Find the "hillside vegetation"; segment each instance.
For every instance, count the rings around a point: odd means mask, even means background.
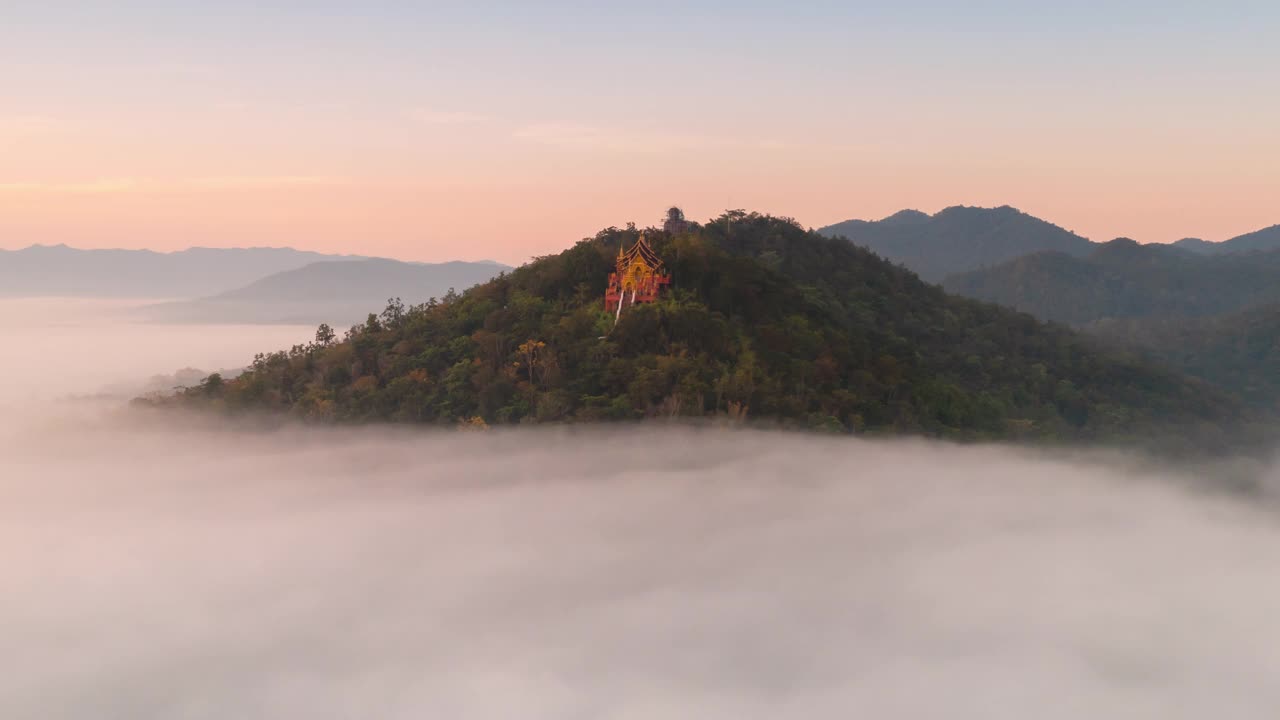
[[[1041,319],[1079,325],[1115,318],[1194,318],[1232,312],[1280,301],[1280,251],[1202,255],[1163,245],[1142,245],[1125,238],[1097,246],[1088,257],[1080,258],[1057,253],[1040,253],[1019,258],[995,267],[947,277],[942,284],[948,291],[1026,311]]]
[[[1141,351],[1162,362],[1235,393],[1246,402],[1273,411],[1280,411],[1280,304],[1230,314],[1205,318],[1152,318],[1103,321],[1089,328],[1090,332],[1118,346]]]
[[[1201,383],[1123,355],[1098,349],[1075,333],[996,306],[953,296],[865,249],[806,230],[787,220],[737,211],[683,235],[650,231],[650,241],[674,277],[674,287],[657,303],[629,308],[615,326],[600,302],[617,252],[637,240],[637,230],[609,228],[559,254],[539,259],[466,292],[408,308],[395,301],[338,340],[323,326],[312,344],[258,356],[247,373],[231,381],[214,375],[170,402],[237,410],[267,409],[317,421],[387,421],[484,424],[616,420],[662,417],[753,419],[795,427],[858,432],[906,432],[958,438],[1122,438],[1158,430],[1211,439],[1240,416],[1239,406]]]

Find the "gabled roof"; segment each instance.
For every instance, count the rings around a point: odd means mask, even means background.
[[[620,259],[629,265],[637,256],[642,257],[649,266],[656,269],[662,267],[663,262],[652,249],[648,243],[644,235],[641,235],[637,242],[630,248],[620,253]]]

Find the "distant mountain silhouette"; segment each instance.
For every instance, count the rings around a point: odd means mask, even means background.
[[[1280,301],[1280,250],[1260,253],[1204,255],[1177,246],[1154,244],[1142,245],[1126,238],[1099,245],[1085,258],[1050,252],[1027,255],[994,267],[950,276],[941,283],[948,291],[1022,310],[1042,319],[1082,325],[1110,318],[1176,317],[1181,318],[1204,317]]]
[[[1210,254],[1215,253],[1221,244],[1216,242],[1209,241],[1198,238],[1184,238],[1170,244],[1174,247],[1192,252],[1203,254]]]
[[[931,216],[915,210],[905,210],[878,221],[850,220],[819,229],[821,234],[831,237],[842,236],[916,272],[924,279],[936,282],[951,274],[998,264],[1026,254],[1043,251],[1054,251],[1081,258],[1093,249],[1093,244],[1085,238],[1008,206],[993,208],[956,206],[945,209]]]
[[[417,304],[446,294],[451,288],[464,289],[489,280],[511,268],[491,261],[430,264],[410,263],[386,259],[317,261],[296,269],[273,274],[238,289],[195,300],[158,304],[142,309],[147,318],[163,322],[316,323],[325,322],[336,326],[353,324],[383,309],[390,298],[399,297],[407,304]]]
[[[19,297],[77,296],[86,297],[189,298],[212,294],[243,285],[270,274],[301,267],[313,262],[354,258],[283,248],[196,248],[170,253],[161,253],[147,250],[99,249],[86,250],[60,245],[50,246],[35,245],[16,251],[0,250],[0,296]]]
[[[1222,251],[1230,252],[1268,251],[1280,249],[1280,225],[1274,225],[1267,228],[1239,236],[1226,241],[1221,244]]]
[[[990,208],[957,206],[945,209],[932,216],[916,210],[904,210],[878,221],[849,220],[819,229],[820,233],[831,237],[842,236],[914,271],[927,281],[938,282],[949,276],[989,267],[1030,254],[1049,251],[1061,253],[1071,257],[1083,258],[1102,245],[1008,206]],[[1164,246],[1202,255],[1214,255],[1261,251],[1280,250],[1280,224],[1220,242],[1188,237]]]
[[[1276,250],[1280,250],[1280,224],[1238,236],[1222,242],[1213,242],[1195,238],[1188,238],[1178,241],[1172,245],[1188,250],[1203,254],[1218,254]]]

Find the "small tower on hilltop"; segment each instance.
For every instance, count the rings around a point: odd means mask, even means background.
[[[619,318],[624,308],[640,303],[655,302],[664,287],[671,283],[670,275],[665,272],[663,262],[651,248],[643,232],[636,243],[629,249],[620,248],[615,270],[610,276],[605,298],[605,309],[615,313],[615,324]]]
[[[689,231],[690,227],[690,223],[686,220],[685,216],[681,208],[673,206],[667,212],[663,225],[663,230],[669,234],[681,234]]]

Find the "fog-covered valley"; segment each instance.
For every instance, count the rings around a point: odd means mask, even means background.
[[[147,387],[152,377],[192,367],[207,371],[240,368],[248,364],[255,353],[283,348],[312,338],[314,326],[247,324],[161,326],[135,320],[138,308],[150,305],[154,300],[109,300],[74,298],[0,299],[0,330],[3,334],[5,351],[0,359],[4,380],[0,385],[0,409],[21,400],[27,413],[47,408],[48,403],[103,394],[127,397],[130,392]]]
[[[7,350],[0,361],[0,717],[32,719],[397,718],[1125,718],[1274,717],[1280,710],[1280,626],[1273,614],[1280,601],[1280,516],[1269,491],[1280,479],[1274,467],[1249,461],[1177,468],[1112,453],[1042,453],[1015,449],[650,426],[461,433],[379,428],[253,430],[125,409],[119,397],[84,397],[184,367],[233,368],[260,352],[307,340],[307,327],[141,325],[115,322],[114,304],[5,301],[0,309]]]

